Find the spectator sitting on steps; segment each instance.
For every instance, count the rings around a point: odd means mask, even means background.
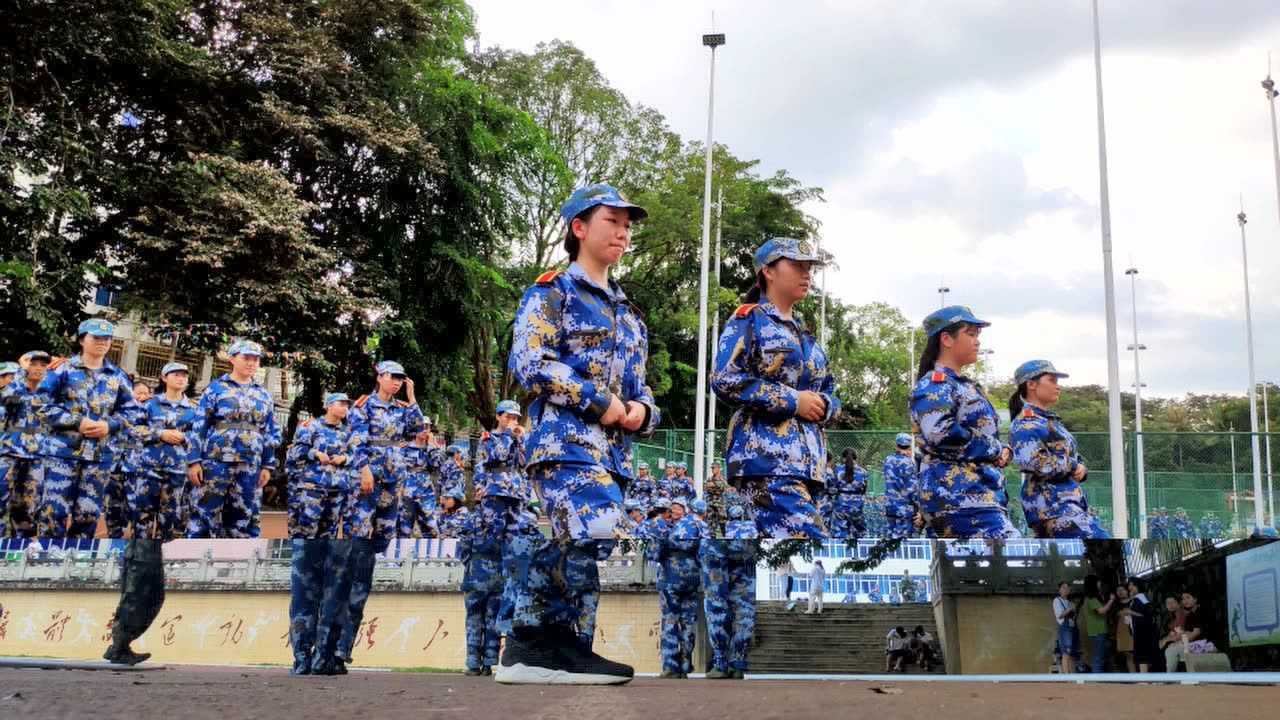
[[[927,672],[932,672],[935,656],[932,645],[934,638],[920,624],[913,630],[910,642],[910,647],[915,657],[915,661],[919,667]]]
[[[887,636],[886,653],[886,672],[900,671],[905,673],[905,662],[911,657],[912,653],[909,647],[909,639],[903,626],[897,626],[889,631]]]

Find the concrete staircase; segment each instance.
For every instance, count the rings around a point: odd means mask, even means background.
[[[927,604],[881,605],[864,604],[842,605],[828,604],[821,615],[805,615],[806,602],[800,601],[794,611],[788,612],[783,602],[758,602],[755,641],[750,656],[750,672],[759,673],[831,674],[846,673],[884,673],[886,636],[890,628],[901,625],[909,632],[917,625],[922,625],[937,639],[938,634],[931,606]],[[935,673],[946,672],[941,666],[935,666]],[[917,666],[908,672],[923,673]]]

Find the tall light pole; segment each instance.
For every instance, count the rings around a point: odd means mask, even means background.
[[[713,363],[715,355],[718,351],[719,327],[718,304],[720,284],[720,255],[723,209],[723,187],[719,190],[716,208],[716,229],[714,259],[714,271],[717,311],[712,319],[712,331],[711,354]],[[715,407],[716,399],[713,392],[706,392],[707,406],[709,448],[707,454],[707,477],[715,457]]]
[[[1275,84],[1269,72],[1267,76],[1261,83],[1265,93],[1269,108],[1272,133],[1273,161],[1276,183],[1277,209],[1280,213],[1280,138],[1277,134],[1277,126],[1275,106],[1275,98],[1280,92],[1275,89]]]
[[[1100,30],[1097,0],[1092,1],[1098,136],[1099,143],[1100,197],[1108,363],[1108,410],[1110,465],[1112,483],[1113,533],[1116,538],[1128,537],[1128,523],[1119,373],[1119,365],[1111,232],[1102,77]]]
[[[1246,320],[1246,330],[1248,349],[1249,397],[1252,465],[1255,499],[1254,504],[1255,528],[1261,528],[1265,526],[1262,500],[1263,490],[1258,428],[1257,399],[1257,386],[1255,374],[1253,335],[1245,227],[1247,220],[1243,207],[1237,217],[1241,235],[1244,276],[1244,285]]]
[[[818,339],[820,344],[825,348],[826,336],[826,308],[827,302],[826,267],[827,263],[824,261],[820,269],[821,281],[820,314]],[[817,244],[817,256],[825,260],[822,248],[822,238],[819,236]]]
[[[1125,270],[1131,281],[1131,300],[1133,343],[1127,347],[1133,352],[1135,397],[1135,429],[1136,471],[1138,490],[1139,536],[1144,539],[1148,538],[1145,475],[1145,463],[1143,429],[1142,390],[1143,385],[1140,372],[1140,351],[1145,350],[1146,346],[1139,343],[1136,307],[1136,278],[1139,272],[1135,266]]]
[[[948,287],[944,286],[940,286],[938,290],[940,301],[940,308],[946,306],[946,295],[952,290]]]
[[[1268,402],[1268,382],[1262,382],[1263,391],[1263,409],[1265,444],[1268,505],[1268,512],[1271,526],[1275,526],[1274,503],[1274,491],[1272,469],[1272,457]]]
[[[714,103],[715,63],[715,49],[725,43],[725,34],[703,34],[702,39],[703,46],[711,47],[706,146],[705,151],[703,219],[702,223],[699,318],[698,365],[696,387],[695,410],[694,466],[695,474],[694,482],[698,495],[702,494],[704,472],[706,465],[704,452],[706,421],[708,284],[709,247],[710,241]]]

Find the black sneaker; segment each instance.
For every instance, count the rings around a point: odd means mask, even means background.
[[[127,646],[121,649],[110,648],[105,652],[103,658],[113,664],[120,664],[132,666],[145,661],[151,657],[151,653],[136,653]]]
[[[508,636],[499,665],[495,670],[494,678],[498,683],[509,684],[615,685],[629,682],[635,675],[632,667],[611,661],[580,647],[576,636],[568,625],[542,628],[522,628]]]
[[[743,670],[734,668],[730,670],[730,672],[732,679],[741,680],[745,679],[745,674]]]
[[[705,674],[705,679],[711,680],[728,679],[733,679],[732,671],[726,671],[714,668]]]
[[[481,675],[486,676],[491,676],[493,673],[492,667],[488,665],[481,667]]]
[[[477,668],[469,668],[464,671],[464,676],[473,677],[482,676],[482,671]]]
[[[348,670],[345,661],[339,658],[334,661],[331,670],[331,675],[348,675]]]

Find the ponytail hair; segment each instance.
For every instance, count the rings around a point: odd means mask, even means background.
[[[1009,415],[1011,424],[1016,419],[1021,412],[1024,406],[1024,399],[1027,389],[1027,382],[1023,382],[1018,385],[1008,402]]]
[[[756,273],[755,284],[749,289],[744,297],[744,303],[749,304],[754,304],[759,303],[767,291],[767,281],[764,274],[763,269]]]
[[[925,348],[920,358],[916,379],[919,380],[935,368],[941,350],[941,335],[945,334],[955,337],[967,324],[963,322],[958,322],[946,327],[929,338]]]
[[[850,447],[846,447],[843,452],[843,457],[845,480],[852,482],[854,478],[854,468],[857,458],[856,452]]]

